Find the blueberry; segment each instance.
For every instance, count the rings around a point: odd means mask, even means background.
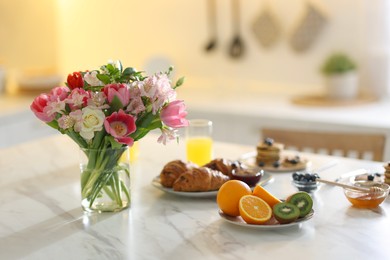
[[[373,181],[374,179],[374,175],[371,174],[367,176],[367,180],[369,181]]]
[[[375,176],[380,177],[381,175],[379,173],[375,173]]]
[[[268,145],[268,146],[272,146],[272,145],[274,142],[275,141],[271,138],[267,138],[269,137],[265,138],[264,143]]]
[[[289,162],[294,165],[298,164],[299,160],[295,159],[291,159]]]
[[[260,167],[264,167],[265,165],[265,163],[263,162],[259,162],[258,165]]]
[[[275,161],[273,164],[273,167],[278,168],[280,166],[280,162],[279,161]]]

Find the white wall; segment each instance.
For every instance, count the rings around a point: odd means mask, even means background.
[[[246,46],[246,56],[239,60],[232,60],[227,54],[227,48],[232,39],[231,18],[231,0],[217,0],[218,10],[219,47],[212,53],[207,53],[202,50],[209,37],[207,25],[207,0],[145,0],[141,1],[131,0],[24,0],[15,0],[6,12],[15,14],[13,19],[7,19],[7,26],[0,25],[0,32],[16,27],[23,38],[9,36],[9,42],[6,48],[0,44],[0,59],[6,53],[19,53],[25,45],[22,55],[29,57],[29,63],[33,60],[38,64],[52,64],[54,59],[61,73],[65,75],[69,72],[94,68],[111,59],[121,59],[124,65],[131,65],[141,69],[148,69],[147,65],[153,57],[165,57],[177,68],[177,75],[186,75],[188,87],[223,89],[248,89],[258,88],[288,92],[303,91],[322,91],[322,78],[318,71],[320,65],[327,55],[334,51],[343,51],[349,54],[360,63],[367,62],[367,44],[373,44],[365,40],[365,34],[377,25],[381,20],[367,22],[368,13],[367,8],[376,8],[381,10],[386,0],[271,0],[241,0],[242,10],[242,33]],[[312,48],[304,53],[295,53],[288,43],[288,38],[304,11],[306,2],[312,2],[327,14],[327,24]],[[252,22],[266,4],[267,2],[282,26],[283,31],[282,38],[272,49],[266,50],[257,43],[251,29]],[[43,46],[38,45],[36,38],[24,44],[19,43],[26,37],[33,39],[31,28],[38,28],[42,23],[50,30],[43,32]],[[45,9],[50,13],[36,18],[36,11]],[[8,6],[11,0],[0,0],[0,7]],[[24,62],[18,58],[11,66],[19,65]],[[22,2],[29,10],[19,8]],[[36,52],[43,48],[47,48],[47,52]],[[387,68],[383,68],[383,74],[387,74]],[[0,9],[1,18],[5,9]],[[49,29],[55,25],[56,31]],[[387,9],[381,14],[388,14]],[[52,40],[48,46],[48,38]],[[55,52],[51,48],[56,45]],[[23,16],[19,15],[21,9]]]
[[[181,1],[177,0],[163,1],[152,1],[118,0],[114,1],[92,0],[77,1],[73,0],[60,1],[60,63],[64,70],[89,67],[104,62],[107,58],[122,59],[124,63],[144,68],[152,56],[165,56],[175,64],[179,74],[185,74],[190,85],[209,85],[214,88],[225,87],[235,88],[265,86],[288,88],[318,89],[322,83],[322,79],[318,72],[320,64],[328,54],[336,50],[345,51],[357,60],[361,60],[360,19],[360,4],[355,0],[343,0],[311,1],[326,13],[328,18],[326,26],[312,48],[304,53],[294,53],[287,40],[304,12],[306,2],[302,0],[273,0],[267,2],[282,26],[282,39],[270,50],[266,50],[259,45],[250,29],[253,22],[267,1],[251,0],[242,0],[242,32],[246,47],[246,56],[240,60],[232,60],[227,54],[227,49],[232,39],[231,18],[231,1],[217,0],[218,14],[219,46],[213,53],[204,53],[203,48],[208,39],[207,16],[207,0],[199,1]]]

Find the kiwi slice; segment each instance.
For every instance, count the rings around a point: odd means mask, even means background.
[[[281,224],[287,224],[292,222],[296,220],[300,215],[300,211],[298,207],[291,203],[285,202],[280,202],[282,203],[275,204],[273,208],[273,214],[276,219]]]
[[[304,192],[297,192],[288,197],[286,201],[295,205],[299,208],[300,213],[299,217],[304,217],[308,214],[309,214],[312,209],[313,205],[313,201],[311,197],[308,193]]]

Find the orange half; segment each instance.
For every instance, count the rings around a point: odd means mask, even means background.
[[[270,206],[262,199],[256,196],[252,195],[246,195],[242,197],[241,198],[239,202],[239,207],[240,215],[245,222],[249,224],[263,224],[271,219],[272,215],[272,210]]]

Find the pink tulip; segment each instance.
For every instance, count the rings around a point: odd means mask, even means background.
[[[131,133],[135,132],[136,128],[135,121],[134,117],[125,113],[121,108],[118,112],[113,113],[105,119],[104,124],[105,130],[114,137],[117,142],[131,146],[134,142],[133,138],[129,137]]]
[[[47,107],[51,97],[49,95],[45,94],[41,94],[35,98],[33,102],[30,106],[30,109],[33,111],[37,118],[47,123],[52,121],[55,117],[55,114],[49,115],[47,111]]]
[[[163,122],[166,125],[173,128],[177,128],[184,127],[189,125],[189,123],[185,118],[187,114],[185,110],[185,105],[183,101],[181,100],[175,100],[167,105],[167,106],[163,108],[160,115]]]
[[[128,87],[124,84],[108,84],[110,85],[106,85],[103,90],[110,104],[112,102],[115,96],[119,99],[123,107],[127,105],[128,105],[130,98],[130,93]]]
[[[52,101],[63,101],[64,99],[68,97],[70,90],[68,87],[64,87],[62,86],[60,87],[56,87],[50,91],[51,102]]]

